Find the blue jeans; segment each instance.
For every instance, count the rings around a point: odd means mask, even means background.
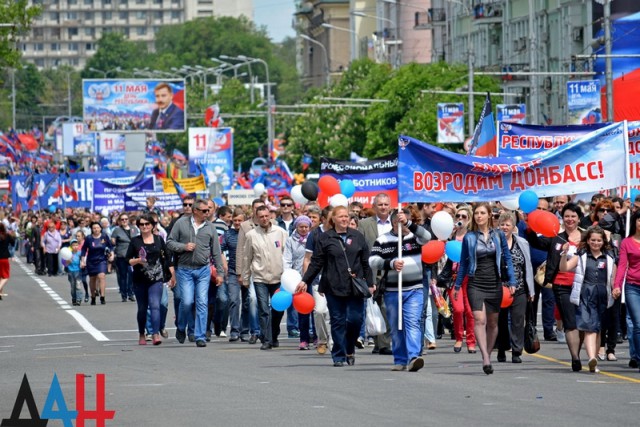
[[[280,332],[280,323],[284,314],[284,312],[273,310],[270,305],[270,298],[280,286],[280,283],[273,284],[269,284],[254,282],[254,284],[258,305],[258,311],[260,326],[263,338],[263,343],[267,343],[272,344],[278,341],[278,337]]]
[[[75,272],[68,272],[68,280],[70,285],[70,289],[72,301],[82,301],[82,293],[80,271]]]
[[[249,287],[241,286],[242,306],[242,310],[241,325],[242,323],[241,337],[246,337],[250,333],[260,336],[260,327],[258,313],[258,307],[255,287],[252,282]]]
[[[387,318],[390,324],[392,337],[392,349],[395,365],[407,365],[414,358],[419,356],[423,342],[422,338],[421,317],[424,302],[423,289],[417,289],[402,292],[402,315],[403,325],[402,330],[398,330],[398,292],[385,292],[384,296],[387,314]]]
[[[635,360],[638,360],[640,349],[640,285],[626,283],[625,288],[625,296],[627,315],[631,320],[631,327],[627,331],[630,350],[630,354],[635,354]]]
[[[151,316],[151,327],[148,331],[152,334],[158,333],[160,328],[160,303],[162,295],[163,282],[157,282],[151,285],[134,285],[134,291],[138,308],[137,313],[138,333],[142,335],[145,333],[145,328],[147,321],[147,310],[150,310]]]
[[[228,325],[229,313],[229,299],[228,284],[225,280],[222,285],[218,287],[217,291],[217,295],[215,303],[216,306],[213,321],[216,334],[217,336],[221,332],[226,331]]]
[[[344,297],[325,294],[330,315],[331,331],[331,335],[333,340],[332,355],[333,362],[346,362],[346,356],[355,354],[355,344],[359,334],[363,320],[363,313],[364,299],[352,297]]]
[[[166,325],[166,320],[168,312],[168,293],[167,288],[163,283],[162,289],[162,293],[160,303],[160,317],[159,330],[165,329]],[[152,330],[152,323],[151,319],[152,319],[150,307],[147,312],[147,316],[146,329],[150,334]]]
[[[193,307],[195,302],[195,324],[194,333],[196,341],[201,340],[205,340],[205,335],[207,328],[207,308],[209,285],[211,272],[208,264],[199,268],[191,269],[180,267],[176,268],[176,276],[181,300],[180,304],[177,329],[184,332],[187,327],[189,318],[193,316]]]
[[[240,336],[241,329],[240,319],[241,297],[241,286],[238,281],[237,274],[229,273],[226,282],[228,291],[229,301],[228,308],[229,312],[230,332],[230,337],[236,337]]]
[[[298,318],[298,313],[294,308],[292,304],[287,310],[287,330],[288,332],[299,331]]]
[[[117,275],[117,279],[120,293],[122,298],[133,296],[133,289],[131,268],[127,259],[123,257],[116,257],[115,262]]]

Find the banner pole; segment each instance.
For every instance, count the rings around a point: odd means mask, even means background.
[[[623,125],[623,130],[625,145],[626,167],[625,175],[626,179],[627,186],[627,194],[630,199],[631,204],[633,207],[634,200],[631,200],[631,191],[630,156],[629,144],[628,129],[628,124],[627,120],[624,120]],[[626,231],[625,235],[628,236],[630,231],[630,220],[631,210],[627,209]]]
[[[402,298],[402,271],[398,271],[398,330],[403,330],[403,324],[402,307],[403,303]],[[398,248],[398,254],[397,259],[402,261],[402,224],[398,221],[397,227],[398,241],[397,250]],[[401,212],[402,207],[402,203],[398,203],[398,212]]]

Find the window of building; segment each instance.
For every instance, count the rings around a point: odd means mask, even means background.
[[[34,50],[37,51],[43,51],[44,49],[44,44],[42,43],[38,43],[34,44]]]
[[[144,4],[145,2],[145,0],[136,0],[136,4]]]
[[[93,0],[83,0],[84,5],[93,6]]]
[[[44,35],[44,29],[42,28],[33,28],[33,34],[34,38],[42,38]]]
[[[59,43],[51,43],[50,46],[50,50],[53,51],[58,51],[60,50],[60,46]]]
[[[69,43],[68,48],[69,51],[77,51],[79,50],[78,43]]]
[[[120,0],[120,5],[128,5],[128,0]]]
[[[72,28],[68,28],[68,33],[69,37],[77,36],[79,33],[79,32],[77,27],[70,27]]]
[[[112,20],[112,12],[110,11],[104,11],[106,12],[102,12],[103,21],[108,21]]]
[[[76,5],[78,4],[78,0],[67,0],[68,5]]]
[[[60,39],[60,28],[52,28],[50,33],[52,39]]]
[[[162,27],[160,26],[154,26],[153,29],[153,33],[156,34],[159,32]]]
[[[56,12],[50,12],[50,20],[56,22],[58,22],[59,18],[59,14]]]
[[[137,11],[136,14],[136,18],[140,20],[142,20],[146,19],[146,12],[144,11]]]
[[[129,27],[126,27],[119,30],[119,32],[126,38],[128,38],[130,34],[130,32]]]
[[[93,44],[91,43],[86,43],[85,48],[86,51],[92,51],[93,49]]]
[[[84,34],[87,36],[93,37],[95,34],[95,30],[94,28],[86,27],[84,29]]]
[[[73,11],[74,12],[67,12],[67,20],[77,20],[78,18],[77,12]]]
[[[44,66],[44,60],[45,59],[39,58],[35,60],[35,63],[36,67],[41,68],[45,67]]]
[[[137,27],[136,30],[136,34],[140,36],[146,35],[147,33],[147,28],[145,27]]]
[[[154,0],[154,4],[158,4],[161,5],[163,0]]]
[[[78,66],[79,64],[79,58],[70,58],[69,63],[70,61],[70,65],[74,66]]]
[[[127,20],[128,16],[128,12],[124,11],[120,11],[119,14],[119,19],[125,21]]]
[[[108,5],[112,4],[112,0],[102,0],[102,4],[105,5],[110,4]]]
[[[161,11],[155,11],[154,14],[154,19],[158,20],[162,20],[163,14],[163,12]]]
[[[171,11],[171,18],[174,19],[179,19],[180,17],[180,11]]]
[[[94,15],[93,12],[84,12],[84,19],[87,21],[92,21],[94,19]]]

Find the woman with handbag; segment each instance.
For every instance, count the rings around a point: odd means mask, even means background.
[[[100,298],[100,302],[102,305],[106,304],[105,294],[106,288],[106,282],[107,262],[111,262],[114,258],[112,242],[107,235],[103,233],[101,223],[95,222],[91,224],[91,234],[87,236],[82,247],[81,254],[81,269],[86,267],[89,278],[89,282],[91,293],[91,305],[96,305],[96,298],[99,292]]]
[[[483,360],[483,371],[488,375],[493,373],[490,356],[490,352],[493,348],[498,334],[498,316],[500,309],[503,289],[501,275],[504,266],[509,285],[508,290],[512,295],[515,291],[515,280],[510,252],[503,232],[499,230],[490,228],[492,211],[490,205],[486,203],[478,203],[473,211],[471,230],[465,234],[462,245],[461,257],[455,284],[454,299],[459,298],[460,291],[464,277],[468,275],[468,285],[467,296],[474,315],[474,331]]]
[[[535,291],[530,251],[528,242],[523,238],[517,235],[516,217],[510,210],[501,214],[498,221],[500,229],[505,235],[510,252],[517,286],[513,296],[513,301],[509,307],[500,311],[498,322],[498,336],[497,340],[498,350],[498,362],[506,362],[506,352],[508,348],[512,350],[512,363],[522,363],[521,356],[524,344],[525,318],[527,307],[527,302],[533,302]],[[511,319],[509,326],[509,314]]]
[[[570,297],[570,302],[576,306],[576,323],[578,331],[583,335],[585,349],[589,358],[588,364],[590,372],[594,373],[599,372],[596,357],[600,340],[601,320],[608,306],[609,297],[616,273],[615,261],[612,255],[607,252],[610,248],[605,232],[600,226],[591,226],[581,241],[577,256],[568,256],[569,243],[565,243],[561,256],[560,271],[570,271],[575,270],[574,280]]]
[[[331,335],[333,340],[332,357],[335,368],[355,364],[355,345],[362,325],[364,308],[363,285],[370,295],[375,289],[369,264],[369,249],[363,234],[348,227],[350,218],[346,207],[340,206],[335,208],[329,221],[329,228],[323,234],[318,234],[314,252],[307,270],[302,280],[297,287],[296,292],[306,292],[308,284],[312,283],[316,276],[322,272],[318,291],[326,296],[331,322]]]
[[[129,265],[133,267],[132,278],[134,291],[138,308],[137,313],[137,319],[139,335],[139,345],[146,345],[145,330],[147,319],[147,310],[150,309],[151,321],[151,327],[150,331],[154,345],[159,345],[162,341],[160,337],[160,307],[164,282],[169,281],[171,286],[172,282],[165,275],[164,271],[168,261],[166,257],[167,250],[163,239],[153,233],[155,223],[151,214],[144,214],[138,218],[137,225],[140,230],[140,235],[132,238],[125,257],[129,260]]]

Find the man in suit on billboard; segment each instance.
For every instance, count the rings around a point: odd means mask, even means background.
[[[152,113],[149,126],[149,129],[165,129],[184,130],[185,126],[184,121],[184,111],[175,104],[173,102],[173,91],[170,85],[164,82],[160,82],[154,89],[155,99],[157,107]]]

